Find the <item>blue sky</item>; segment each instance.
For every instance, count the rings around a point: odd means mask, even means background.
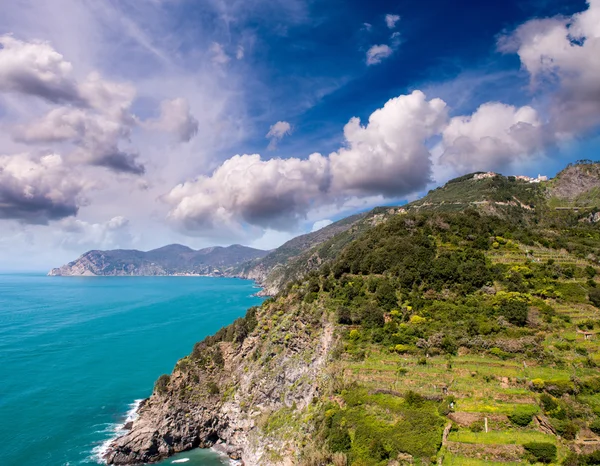
[[[195,247],[236,242],[269,249],[294,236],[360,210],[410,200],[457,175],[476,170],[495,170],[506,174],[553,175],[567,163],[582,158],[595,159],[599,148],[600,104],[600,0],[584,1],[410,1],[210,0],[106,0],[7,1],[0,22],[0,204],[0,268],[47,268],[94,248],[150,248],[177,241]]]

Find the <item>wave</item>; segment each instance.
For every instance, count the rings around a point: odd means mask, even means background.
[[[110,437],[106,440],[92,449],[92,454],[91,459],[99,464],[106,464],[104,457],[107,452],[110,445],[115,439],[123,435],[127,432],[125,425],[135,420],[138,416],[137,411],[143,399],[137,399],[129,405],[129,409],[126,414],[124,420],[120,423],[109,424],[106,428],[99,432],[107,433],[111,433]]]

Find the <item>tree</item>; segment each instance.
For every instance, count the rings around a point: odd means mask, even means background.
[[[503,303],[500,306],[500,314],[504,316],[508,321],[514,325],[520,326],[524,326],[527,322],[528,310],[528,306],[526,302],[520,300],[514,299],[503,301]]]

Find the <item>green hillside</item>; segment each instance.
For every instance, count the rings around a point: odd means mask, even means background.
[[[174,426],[186,433],[197,425],[201,445],[228,444],[233,458],[249,457],[263,465],[395,466],[405,464],[472,465],[563,464],[570,466],[600,464],[600,233],[592,204],[577,204],[581,198],[594,199],[600,177],[589,176],[598,166],[585,163],[566,168],[554,181],[536,184],[499,176],[477,180],[470,175],[454,180],[421,200],[400,208],[377,208],[337,234],[295,256],[309,255],[310,260],[292,263],[282,290],[233,324],[195,346],[193,353],[180,361],[172,375],[161,377],[138,425],[116,448],[114,458],[156,459],[147,453],[191,448]],[[555,209],[554,199],[570,199],[578,208]],[[164,417],[169,412],[164,430],[146,428]],[[573,177],[586,180],[573,189]],[[152,432],[152,444],[143,439]]]

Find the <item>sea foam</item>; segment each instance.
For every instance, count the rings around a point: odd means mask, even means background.
[[[129,409],[127,412],[123,422],[119,423],[111,424],[101,432],[110,432],[110,437],[105,441],[92,449],[92,460],[100,464],[106,464],[104,457],[106,454],[111,443],[117,438],[127,433],[125,426],[127,423],[135,421],[138,416],[137,411],[143,399],[137,399],[129,405]]]

